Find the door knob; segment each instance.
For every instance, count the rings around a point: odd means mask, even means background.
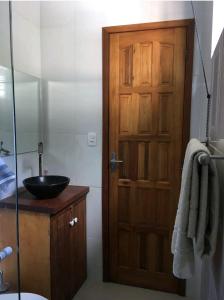
[[[78,218],[76,217],[72,219],[69,223],[70,226],[72,227],[76,224],[78,223]]]
[[[111,171],[115,171],[117,167],[118,163],[119,164],[124,162],[121,160],[117,160],[116,157],[116,153],[114,152],[112,152],[110,163]]]

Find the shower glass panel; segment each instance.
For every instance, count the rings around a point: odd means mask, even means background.
[[[4,278],[0,282],[0,293],[13,292],[18,299],[20,294],[19,289],[19,271],[18,236],[18,213],[17,206],[18,202],[17,191],[17,182],[16,178],[17,174],[16,167],[15,127],[14,113],[14,109],[13,76],[11,57],[10,18],[10,4],[6,1],[1,1],[0,4],[0,66],[0,252],[0,279]],[[11,201],[11,205],[8,204],[9,198]]]

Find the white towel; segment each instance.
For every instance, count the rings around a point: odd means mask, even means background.
[[[15,183],[15,174],[11,171],[2,158],[0,158],[0,199],[2,199],[10,195],[11,195],[12,191],[11,185],[13,184],[11,183]],[[14,191],[14,186],[13,189]]]
[[[191,278],[194,272],[194,268],[195,254],[201,257],[206,256],[211,256],[215,253],[218,227],[219,201],[219,193],[218,178],[216,166],[212,159],[208,165],[201,165],[198,160],[198,156],[202,153],[210,154],[208,149],[196,139],[192,139],[189,143],[186,150],[183,169],[180,195],[177,213],[172,240],[172,252],[174,256],[173,265],[173,272],[176,277],[184,279]]]

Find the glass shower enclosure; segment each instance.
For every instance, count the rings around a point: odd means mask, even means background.
[[[15,120],[15,108],[14,85],[14,74],[12,56],[12,47],[11,43],[12,39],[11,30],[11,4],[7,1],[1,1],[0,4],[0,294],[0,300],[6,292],[14,293],[13,299],[20,299],[19,260],[18,210],[17,173],[16,139]],[[14,205],[10,208],[5,205],[4,199],[12,196]]]

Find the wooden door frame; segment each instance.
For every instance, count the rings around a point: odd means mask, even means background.
[[[103,151],[102,174],[102,208],[103,232],[102,230],[103,238],[103,281],[110,281],[109,259],[110,255],[109,235],[109,164],[109,70],[110,66],[109,64],[110,34],[126,32],[140,31],[154,29],[161,29],[177,27],[185,27],[187,30],[187,59],[188,63],[186,64],[185,73],[184,98],[183,121],[182,156],[183,157],[187,143],[189,139],[190,129],[191,94],[192,88],[193,53],[194,45],[194,26],[195,24],[194,19],[186,19],[180,20],[148,23],[118,26],[106,27],[102,28],[103,64]],[[180,289],[180,294],[184,294],[185,289],[184,285]]]

